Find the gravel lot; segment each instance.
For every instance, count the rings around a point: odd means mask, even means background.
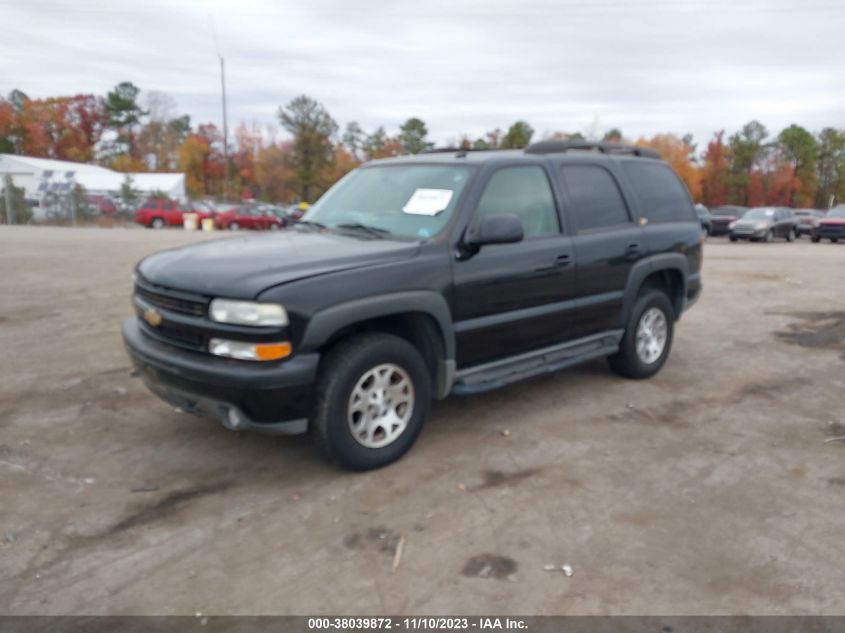
[[[1,227],[0,243],[0,614],[287,614],[291,613],[406,614],[508,613],[523,614],[845,614],[845,547],[842,510],[845,499],[845,442],[825,440],[845,436],[845,244],[731,244],[717,237],[705,245],[704,297],[680,322],[671,359],[656,379],[638,383],[617,378],[599,362],[481,396],[450,399],[435,406],[432,420],[411,452],[400,462],[376,472],[352,475],[327,466],[307,440],[231,433],[215,422],[177,413],[152,396],[131,373],[119,336],[120,321],[129,314],[130,271],[140,257],[163,248],[219,236],[166,231]],[[404,536],[404,553],[396,573],[391,570],[396,542]],[[544,565],[572,565],[571,578]]]

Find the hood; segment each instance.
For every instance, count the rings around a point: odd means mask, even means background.
[[[827,218],[819,220],[819,225],[841,225],[845,224],[845,218]]]
[[[300,279],[348,269],[386,263],[410,258],[418,252],[418,243],[363,238],[329,233],[314,233],[292,230],[210,241],[157,253],[143,260],[138,266],[138,272],[152,284],[213,296],[251,299],[270,287]]]
[[[745,218],[741,218],[736,221],[735,226],[754,227],[760,225],[771,226],[773,222],[772,218],[757,218],[753,219]]]

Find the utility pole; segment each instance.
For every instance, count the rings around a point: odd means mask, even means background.
[[[223,57],[219,56],[220,62],[222,97],[223,125],[223,134],[224,156],[225,167],[224,176],[224,195],[226,200],[229,201],[230,191],[230,170],[228,144],[228,135],[227,112],[225,77],[225,66]]]
[[[11,226],[14,222],[14,218],[12,206],[12,176],[7,173],[4,179],[5,201],[6,216],[7,224]]]

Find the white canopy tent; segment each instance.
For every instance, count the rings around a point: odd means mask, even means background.
[[[118,194],[127,177],[131,178],[131,187],[142,195],[159,191],[174,199],[185,199],[185,177],[183,173],[121,173],[102,167],[88,164],[7,154],[0,154],[0,176],[10,175],[15,186],[23,188],[28,199],[37,199],[46,193],[67,190],[78,184],[91,194],[112,195]]]

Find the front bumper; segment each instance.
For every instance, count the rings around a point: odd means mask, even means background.
[[[762,228],[746,227],[735,227],[729,231],[731,237],[741,239],[760,239],[764,238],[769,228],[767,227]]]
[[[812,236],[823,239],[845,239],[845,225],[821,225],[813,229]]]
[[[316,379],[319,360],[319,353],[300,354],[278,363],[258,363],[217,358],[200,353],[184,350],[155,340],[143,332],[136,316],[124,321],[122,331],[125,346],[142,379],[152,392],[170,404],[189,412],[206,413],[218,418],[228,428],[235,430],[255,430],[273,433],[292,434],[305,432],[312,405],[313,386]]]

